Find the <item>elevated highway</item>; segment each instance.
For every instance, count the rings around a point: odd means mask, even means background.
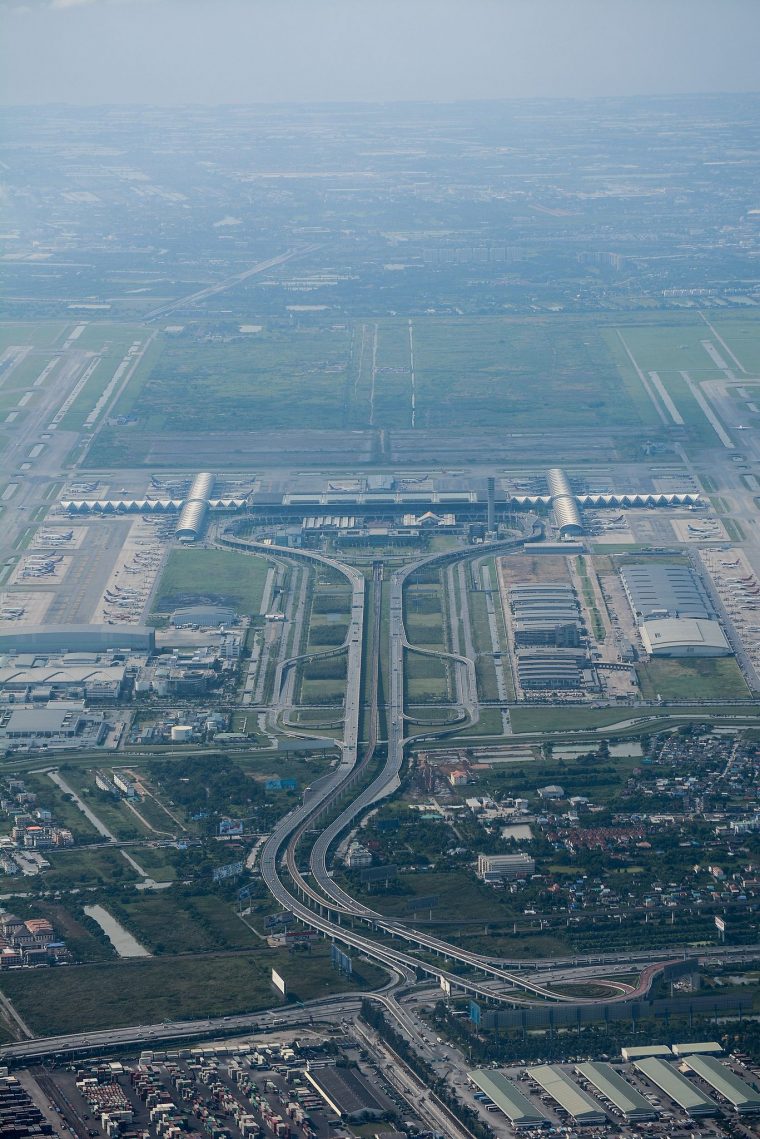
[[[408,577],[420,569],[434,564],[444,566],[463,557],[481,557],[522,547],[523,539],[431,555],[404,566],[392,574],[389,599],[390,677],[387,755],[381,771],[317,836],[310,850],[309,867],[318,890],[299,870],[297,852],[298,844],[361,778],[374,758],[377,741],[382,572],[379,562],[374,564],[372,641],[365,664],[370,668],[369,743],[360,759],[358,749],[361,707],[362,657],[365,614],[365,579],[357,569],[320,554],[225,537],[221,543],[240,550],[323,564],[346,577],[352,588],[351,620],[344,646],[349,655],[343,741],[335,741],[341,748],[340,764],[304,797],[304,801],[281,820],[263,846],[259,862],[263,880],[278,903],[305,924],[386,966],[408,984],[422,973],[486,1000],[502,1001],[511,1005],[551,1002],[599,1003],[592,999],[581,1001],[513,972],[489,956],[474,953],[390,919],[356,900],[334,882],[328,866],[329,850],[343,832],[374,803],[398,787],[407,741],[405,734],[404,651],[411,651],[403,618],[403,588]],[[455,973],[383,943],[353,928],[357,920],[370,926],[374,934],[402,940],[424,951],[485,975],[490,985]],[[474,674],[465,687],[465,712],[471,724],[477,723],[478,711],[473,662],[459,655],[439,653]],[[667,960],[644,973],[636,989],[605,1000],[628,1000],[647,995],[657,969],[665,966]],[[494,984],[511,987],[508,993],[493,989]],[[283,869],[290,876],[292,887],[282,876]]]

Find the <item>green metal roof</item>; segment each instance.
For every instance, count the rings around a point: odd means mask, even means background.
[[[658,1114],[657,1109],[636,1089],[607,1063],[590,1062],[578,1065],[576,1069],[578,1073],[591,1083],[604,1096],[627,1118],[653,1117]]]
[[[529,1069],[530,1076],[574,1119],[578,1121],[593,1122],[606,1120],[607,1116],[600,1104],[576,1085],[571,1078],[554,1065],[540,1065]]]
[[[718,1106],[710,1097],[706,1095],[693,1083],[680,1074],[674,1066],[658,1058],[650,1057],[635,1062],[635,1068],[673,1100],[687,1113],[700,1115],[718,1112]]]
[[[705,1081],[720,1095],[731,1103],[739,1112],[760,1111],[760,1092],[738,1076],[724,1064],[710,1056],[702,1055],[691,1055],[685,1061],[689,1068]]]
[[[516,1088],[514,1084],[499,1072],[480,1070],[468,1071],[468,1076],[501,1110],[515,1126],[538,1126],[548,1121],[548,1117],[541,1108],[535,1105]]]

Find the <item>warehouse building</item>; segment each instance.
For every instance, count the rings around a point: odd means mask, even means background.
[[[697,1042],[678,1044],[673,1044],[672,1049],[675,1056],[682,1057],[686,1057],[692,1055],[718,1055],[722,1054],[724,1050],[722,1045],[714,1040],[707,1042]]]
[[[133,625],[117,627],[106,624],[75,624],[35,626],[31,625],[21,626],[13,622],[0,622],[0,653],[37,653],[44,654],[74,652],[104,652],[108,650],[150,653],[155,650],[155,631],[152,627]]]
[[[536,690],[553,691],[558,689],[571,690],[583,688],[585,683],[581,668],[582,659],[573,650],[539,651],[521,651],[516,657],[518,679],[521,687],[526,690]]]
[[[516,854],[498,855],[491,855],[479,854],[477,874],[484,881],[499,881],[503,879],[514,879],[525,878],[535,873],[535,860],[527,854],[521,852]]]
[[[543,1127],[549,1125],[550,1119],[541,1108],[533,1104],[512,1082],[499,1072],[480,1070],[468,1071],[469,1078],[505,1115],[515,1129]]]
[[[605,1112],[595,1100],[581,1089],[558,1067],[551,1065],[540,1065],[529,1070],[529,1074],[576,1124],[589,1125],[596,1125],[605,1123],[607,1119]]]
[[[171,615],[170,622],[174,628],[192,627],[196,626],[202,628],[218,628],[222,625],[234,624],[238,617],[236,610],[230,607],[210,605],[200,605],[176,609]]]
[[[667,657],[686,657],[690,656],[711,657],[732,655],[732,650],[718,621],[688,618],[663,618],[643,622],[640,627],[640,632],[644,649],[650,656]]]
[[[524,621],[520,620],[513,623],[513,637],[516,649],[534,647],[577,648],[581,644],[581,625],[577,619],[570,618],[565,620],[551,620],[539,619]]]
[[[725,1064],[708,1055],[690,1055],[685,1061],[685,1065],[712,1088],[722,1099],[728,1101],[738,1114],[752,1114],[760,1112],[760,1092],[738,1076]]]
[[[634,1065],[637,1071],[674,1101],[688,1116],[697,1117],[716,1114],[719,1110],[716,1102],[704,1093],[692,1082],[679,1073],[674,1066],[657,1057],[650,1057],[635,1061]]]
[[[650,1120],[657,1118],[658,1112],[650,1102],[609,1064],[598,1062],[580,1063],[576,1068],[578,1075],[593,1086],[602,1098],[603,1102],[609,1102],[627,1122],[634,1122]]]
[[[651,619],[688,617],[700,620],[712,620],[716,615],[704,585],[692,567],[685,563],[674,564],[634,563],[623,567],[620,572],[621,580],[634,616],[638,623]]]
[[[622,1059],[626,1062],[632,1062],[649,1057],[672,1058],[672,1053],[670,1047],[666,1045],[651,1044],[649,1045],[626,1047],[621,1049],[621,1053]]]
[[[356,1123],[388,1117],[394,1115],[394,1107],[389,1098],[376,1086],[371,1085],[362,1074],[351,1068],[328,1066],[319,1069],[305,1070],[305,1076],[332,1111],[341,1118]]]

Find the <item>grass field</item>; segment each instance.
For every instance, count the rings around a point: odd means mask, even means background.
[[[110,912],[132,932],[140,942],[156,954],[182,954],[237,949],[250,949],[261,945],[260,941],[244,922],[238,918],[228,903],[213,894],[186,897],[167,891],[159,894],[148,893],[107,903]]]
[[[656,370],[695,439],[713,441],[715,436],[679,372],[687,371],[696,382],[721,376],[701,342],[714,337],[697,313],[620,314],[614,317],[518,316],[451,317],[428,314],[413,319],[416,409],[414,426],[419,429],[497,427],[516,431],[536,429],[536,409],[540,407],[543,430],[654,431],[663,426],[618,337],[619,329],[644,374]],[[113,455],[140,464],[157,434],[205,429],[211,432],[322,429],[411,429],[411,367],[408,320],[387,317],[335,325],[331,318],[292,330],[266,328],[255,336],[208,340],[191,324],[179,338],[160,334],[114,410],[119,415],[136,417],[136,423],[104,428],[87,463],[113,463]],[[734,322],[722,317],[720,328],[750,369],[759,354],[752,319]],[[99,334],[97,324],[89,324],[81,346]]]
[[[73,323],[68,325],[64,322],[17,322],[0,322],[0,353],[10,346],[23,345],[33,345],[38,348],[49,347],[63,339],[63,334],[66,329],[75,327]]]
[[[649,699],[660,696],[664,699],[721,700],[750,699],[750,693],[737,663],[733,657],[700,659],[696,661],[653,659],[637,668],[643,697]]]
[[[738,316],[709,313],[708,320],[733,352],[740,363],[750,374],[756,377],[760,374],[760,319],[749,317],[743,314]],[[741,374],[733,362],[729,357],[726,362],[741,379]],[[718,343],[718,350],[725,359],[726,353],[722,345]],[[705,331],[709,334],[709,330],[705,325]]]
[[[131,883],[137,881],[138,877],[135,871],[122,856],[119,850],[107,849],[97,849],[79,850],[73,847],[59,852],[47,852],[46,856],[51,864],[51,868],[44,873],[44,886],[50,890],[62,890],[93,886],[106,886]]]
[[[749,703],[739,709],[729,706],[700,709],[693,706],[668,705],[664,707],[630,708],[609,708],[599,709],[565,706],[510,706],[510,713],[514,732],[579,732],[641,720],[638,734],[649,733],[655,729],[655,721],[677,716],[689,716],[696,720],[729,720],[737,716],[760,716],[760,709],[757,704]]]
[[[269,564],[265,558],[231,551],[203,549],[176,549],[171,551],[157,591],[154,612],[169,612],[178,606],[206,601],[232,605],[242,613],[253,615],[259,614]]]
[[[43,1036],[202,1016],[217,1016],[250,1012],[283,1003],[271,985],[271,970],[274,966],[290,987],[290,1000],[309,1000],[334,992],[376,987],[386,976],[368,962],[356,961],[353,977],[347,982],[331,967],[329,949],[321,944],[308,953],[293,954],[265,949],[255,952],[180,958],[160,958],[57,969],[14,971],[3,976],[0,987],[35,1031]]]

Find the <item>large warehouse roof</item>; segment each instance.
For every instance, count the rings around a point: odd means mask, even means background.
[[[469,1078],[491,1099],[510,1121],[514,1127],[537,1127],[549,1122],[548,1117],[541,1108],[535,1105],[516,1088],[514,1084],[499,1072],[480,1070],[468,1071]]]
[[[636,1089],[607,1063],[588,1062],[578,1065],[576,1071],[594,1086],[600,1094],[616,1107],[627,1120],[653,1119],[658,1113],[651,1103]]]
[[[58,625],[52,624],[43,626],[21,625],[15,622],[0,622],[0,651],[21,653],[32,652],[50,652],[91,651],[95,652],[110,649],[123,649],[153,651],[155,644],[155,631],[152,627],[133,625],[112,626],[107,624],[76,624]]]
[[[540,1065],[529,1070],[530,1076],[578,1123],[592,1124],[605,1122],[607,1117],[599,1103],[581,1089],[559,1068],[549,1065]]]
[[[656,619],[646,621],[640,626],[642,642],[645,650],[650,656],[722,656],[731,655],[732,650],[719,623],[714,620],[686,618],[685,617]]]
[[[370,1118],[379,1118],[393,1114],[393,1104],[380,1088],[372,1086],[363,1075],[349,1068],[340,1068],[328,1066],[317,1070],[305,1071],[306,1077],[336,1114],[348,1119],[357,1121]]]
[[[718,1055],[724,1052],[724,1048],[718,1041],[708,1041],[706,1042],[695,1042],[675,1044],[672,1046],[672,1050],[675,1055],[681,1057],[692,1055]]]
[[[660,1045],[653,1044],[649,1045],[625,1047],[621,1049],[621,1053],[623,1060],[632,1062],[637,1059],[655,1056],[662,1057],[671,1057],[672,1053],[670,1047],[666,1045]]]
[[[689,1115],[698,1116],[717,1113],[718,1105],[693,1083],[679,1073],[674,1066],[658,1058],[650,1057],[635,1062],[635,1068],[673,1100]]]
[[[731,1103],[735,1110],[740,1113],[749,1113],[760,1112],[760,1092],[739,1077],[724,1064],[709,1055],[691,1055],[685,1061],[689,1069],[711,1086],[721,1097]]]
[[[714,617],[714,609],[702,581],[691,566],[684,562],[679,564],[643,563],[626,564],[621,570],[621,578],[630,604],[636,619],[645,619],[654,615],[706,619]]]

